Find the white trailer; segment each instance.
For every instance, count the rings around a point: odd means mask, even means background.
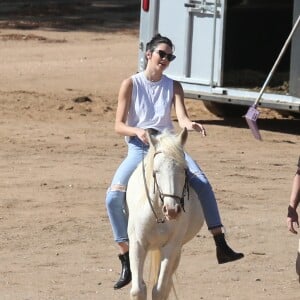
[[[175,45],[176,60],[170,64],[167,73],[170,77],[182,83],[186,98],[202,99],[207,108],[214,113],[223,116],[244,114],[254,102],[292,28],[293,24],[300,13],[300,0],[141,0],[138,71],[144,70],[145,64],[145,51],[146,43],[157,33],[167,36],[172,40]],[[296,29],[290,44],[260,100],[259,106],[274,109],[299,116],[300,110],[300,28]]]

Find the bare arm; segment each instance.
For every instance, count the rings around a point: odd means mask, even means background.
[[[292,190],[290,200],[290,206],[292,206],[296,210],[299,204],[300,196],[300,174],[297,173],[294,178],[293,181]]]
[[[145,143],[147,143],[147,137],[145,129],[129,126],[126,123],[129,110],[131,104],[131,100],[133,84],[131,77],[123,81],[120,88],[118,98],[118,102],[115,121],[115,130],[118,134],[126,136],[138,136],[140,140],[141,140]]]
[[[300,201],[300,168],[299,166],[297,172],[295,175],[292,185],[292,189],[290,197],[290,201],[288,209],[287,224],[288,228],[292,233],[297,234],[297,232],[294,227],[294,223],[296,224],[299,229],[299,221],[297,211],[296,211]]]
[[[184,102],[184,93],[182,87],[180,83],[176,81],[174,81],[174,103],[176,115],[179,123],[179,126],[182,128],[186,127],[189,130],[194,130],[201,133],[204,136],[206,136],[206,132],[204,128],[201,124],[194,122],[193,122],[189,119],[187,111]]]

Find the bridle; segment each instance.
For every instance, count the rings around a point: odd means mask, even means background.
[[[154,188],[153,192],[155,195],[155,188],[157,188],[159,197],[160,198],[162,203],[164,203],[164,198],[166,197],[170,197],[175,199],[179,203],[183,210],[184,212],[184,198],[186,194],[186,192],[189,194],[188,186],[189,188],[187,177],[187,171],[185,168],[185,181],[183,189],[181,196],[176,195],[168,194],[163,193],[160,188],[157,181],[156,173],[157,172],[153,171],[154,184]],[[155,153],[154,156],[154,157],[158,154],[163,152],[159,151]]]
[[[181,196],[169,194],[166,194],[162,192],[157,181],[156,173],[157,172],[153,171],[154,186],[153,189],[153,193],[154,195],[157,188],[158,194],[158,195],[162,203],[163,205],[164,203],[164,198],[166,197],[170,197],[175,199],[178,204],[180,204],[180,205],[184,212],[185,212],[184,205],[184,199],[187,193],[188,195],[188,200],[189,198],[189,187],[187,173],[187,169],[185,169],[185,182],[183,188],[183,190]],[[143,170],[142,171],[143,175],[144,185],[148,202],[155,217],[157,223],[164,223],[166,220],[166,218],[159,218],[156,213],[153,206],[150,196],[149,191],[146,180],[145,171],[145,169],[144,156],[142,162],[142,166]],[[153,158],[153,160],[157,154],[163,153],[162,151],[158,151],[154,153]]]

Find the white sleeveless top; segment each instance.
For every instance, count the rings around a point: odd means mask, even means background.
[[[171,110],[173,98],[173,80],[163,74],[161,81],[155,82],[148,81],[143,71],[132,76],[133,86],[131,102],[126,123],[130,126],[142,128],[144,129],[151,128],[155,129],[161,132],[165,130],[173,131],[173,126],[171,118]]]

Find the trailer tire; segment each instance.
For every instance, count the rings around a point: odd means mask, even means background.
[[[208,101],[204,101],[204,105],[208,111],[217,116],[220,117],[226,118],[227,117],[240,117],[245,115],[247,111],[248,107],[240,105],[237,105],[214,102]]]
[[[283,118],[287,118],[291,117],[295,119],[300,119],[300,112],[288,111],[277,110],[277,111]]]

